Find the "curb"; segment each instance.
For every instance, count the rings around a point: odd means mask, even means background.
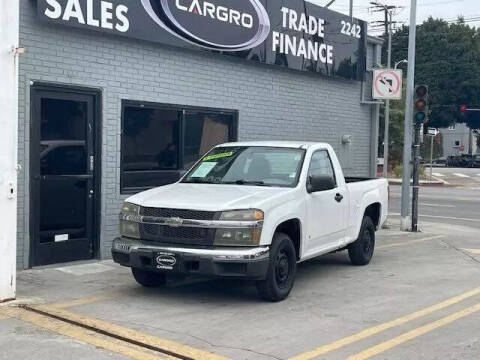
[[[446,185],[445,182],[439,180],[435,181],[425,180],[420,180],[420,186],[429,187],[433,187],[442,186]],[[389,186],[390,185],[402,185],[402,179],[388,179]],[[410,185],[413,185],[413,182],[410,182]]]

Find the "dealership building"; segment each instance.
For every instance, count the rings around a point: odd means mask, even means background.
[[[112,241],[118,234],[120,204],[130,195],[149,188],[174,182],[197,160],[213,146],[222,142],[250,140],[293,140],[326,142],[334,146],[347,176],[375,176],[378,141],[378,104],[371,100],[371,69],[380,62],[381,41],[366,35],[366,23],[314,5],[307,1],[221,0],[20,0],[20,44],[26,51],[19,56],[18,162],[21,166],[18,176],[17,267],[22,268],[79,260],[109,258]]]

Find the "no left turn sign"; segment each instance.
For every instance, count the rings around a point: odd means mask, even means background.
[[[402,97],[402,82],[403,76],[402,70],[394,70],[384,69],[382,70],[374,70],[373,79],[373,98],[376,99],[400,100]]]

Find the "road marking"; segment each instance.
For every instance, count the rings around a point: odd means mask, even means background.
[[[441,235],[437,236],[427,237],[425,238],[408,241],[398,242],[390,244],[382,245],[375,248],[378,250],[388,248],[404,246],[412,244],[419,243],[431,240],[433,240],[446,237],[444,235]]]
[[[452,314],[441,319],[427,324],[405,333],[375,346],[369,348],[357,354],[348,357],[347,360],[365,360],[391,349],[406,342],[432,331],[480,311],[480,303],[460,311]]]
[[[199,360],[223,360],[227,358],[214,354],[210,352],[201,350],[169,340],[164,339],[111,323],[105,321],[56,308],[56,307],[45,305],[39,305],[37,306],[31,306],[32,309],[43,312],[51,316],[58,317],[90,327],[106,333],[111,334],[117,337],[123,338],[155,348],[160,348],[171,353],[178,354],[188,358]]]
[[[32,312],[23,309],[10,307],[4,310],[7,316],[29,323],[67,337],[119,354],[135,359],[142,360],[152,360],[165,359],[169,357],[156,355],[149,350],[140,347],[120,340],[107,338],[97,333],[67,323],[62,321],[51,318]]]
[[[456,206],[452,205],[438,204],[421,203],[419,204],[423,206],[436,207],[444,207],[453,208]]]
[[[364,330],[358,333],[325,345],[291,358],[291,360],[310,360],[343,347],[367,338],[389,329],[396,327],[443,309],[467,299],[480,294],[480,287],[464,293],[418,311],[393,320]]]
[[[70,301],[50,304],[50,306],[54,307],[58,309],[65,309],[89,304],[97,302],[102,300],[106,300],[111,299],[124,295],[125,292],[119,291],[117,292],[108,293],[104,294],[94,295],[88,297],[80,298]]]
[[[452,174],[458,177],[465,178],[469,178],[470,176],[460,173],[454,173]]]
[[[440,177],[445,177],[445,175],[441,173],[437,173],[436,172],[432,173],[433,176]]]
[[[429,218],[434,218],[452,220],[470,221],[473,222],[480,222],[480,219],[461,218],[452,217],[448,217],[431,215],[419,215],[422,219],[422,217]],[[395,216],[399,216],[402,214],[398,213],[389,213],[389,215]]]
[[[462,249],[462,250],[476,255],[480,255],[480,249]]]

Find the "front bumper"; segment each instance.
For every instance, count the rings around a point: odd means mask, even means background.
[[[125,238],[118,238],[113,241],[112,253],[113,261],[124,266],[156,272],[190,275],[197,275],[219,277],[258,279],[264,279],[268,270],[269,260],[269,247],[241,248],[196,248],[180,247],[152,242]]]

